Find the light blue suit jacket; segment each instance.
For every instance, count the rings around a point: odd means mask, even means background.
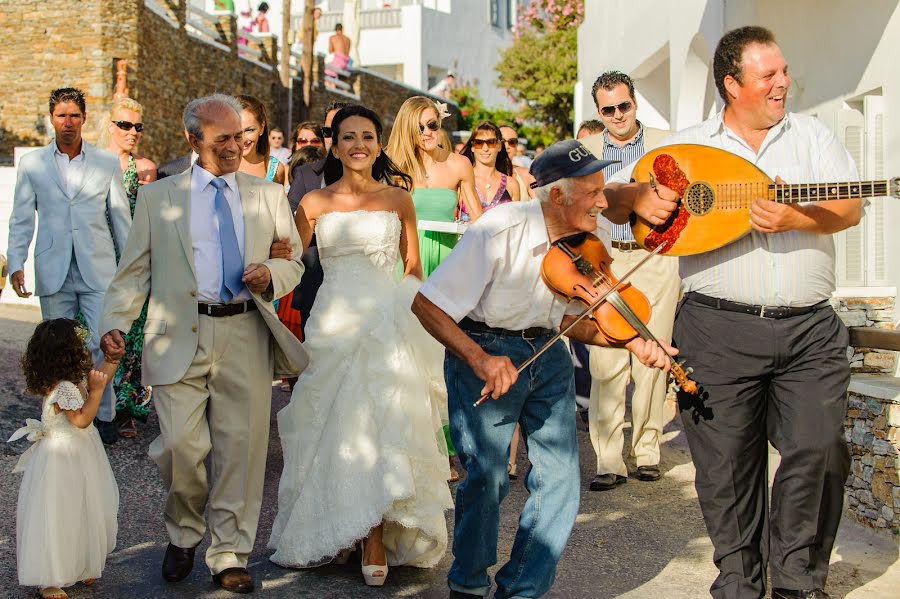
[[[55,139],[46,147],[25,155],[19,163],[12,215],[10,220],[8,258],[10,273],[23,269],[34,233],[36,213],[38,222],[34,255],[35,263],[35,292],[37,296],[53,295],[62,287],[70,267],[73,251],[84,282],[93,290],[102,292],[106,290],[116,271],[114,243],[120,252],[124,249],[131,223],[130,210],[117,157],[82,141],[85,159],[82,186],[69,198],[54,156],[56,146]],[[106,218],[108,209],[114,237],[110,233]]]

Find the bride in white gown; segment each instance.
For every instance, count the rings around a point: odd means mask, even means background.
[[[278,510],[269,542],[272,562],[292,568],[326,563],[359,540],[364,540],[362,562],[366,584],[382,585],[390,565],[435,566],[447,549],[447,533],[444,511],[451,508],[446,447],[433,396],[443,387],[441,348],[424,330],[409,309],[421,277],[413,202],[406,190],[380,181],[407,181],[382,152],[379,141],[382,129],[376,114],[361,105],[343,108],[333,120],[334,141],[326,162],[325,179],[330,185],[305,196],[299,206],[315,233],[325,277],[307,325],[305,346],[312,360],[295,385],[290,403],[277,415],[285,465],[279,485]],[[393,271],[398,258],[403,260],[405,279],[397,284]]]

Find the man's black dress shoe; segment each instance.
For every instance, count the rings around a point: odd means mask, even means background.
[[[644,481],[657,481],[662,477],[658,465],[646,465],[637,467],[636,475],[639,480]]]
[[[778,588],[772,588],[772,599],[830,599],[830,595],[822,589],[803,589],[799,590]]]
[[[484,598],[480,595],[465,593],[450,589],[449,599],[482,599]]]
[[[253,592],[255,587],[253,579],[246,568],[236,567],[232,567],[213,575],[214,581],[222,588],[231,592],[238,593],[249,593]]]
[[[607,474],[596,475],[590,484],[590,491],[603,491],[612,489],[617,486],[627,482],[627,477],[611,473],[605,473]]]
[[[190,548],[180,548],[170,543],[167,548],[162,566],[162,576],[166,581],[173,582],[179,582],[189,575],[193,567],[195,551],[196,547]]]
[[[98,432],[102,442],[106,445],[113,445],[119,438],[119,429],[118,425],[115,421],[109,422],[102,421],[95,418],[94,420],[94,424]]]

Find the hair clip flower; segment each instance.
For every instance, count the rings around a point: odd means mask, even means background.
[[[441,119],[447,118],[451,116],[451,114],[448,109],[448,104],[441,102],[435,102],[436,109]]]
[[[79,324],[75,327],[75,331],[76,335],[79,340],[83,345],[87,346],[88,342],[90,338],[90,334],[88,330],[83,326]]]

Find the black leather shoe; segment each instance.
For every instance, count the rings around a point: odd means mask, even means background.
[[[221,588],[234,593],[250,593],[254,591],[255,587],[253,579],[246,568],[236,567],[232,567],[213,575],[213,579]]]
[[[193,567],[195,551],[196,547],[190,548],[180,548],[170,543],[167,548],[162,566],[162,576],[166,581],[173,582],[179,582],[189,575]]]
[[[109,422],[101,421],[95,418],[94,420],[94,424],[98,432],[102,442],[106,445],[111,445],[117,442],[119,438],[119,429],[118,425],[115,421]]]
[[[772,599],[830,599],[830,595],[822,589],[802,589],[798,590],[778,588],[772,588]]]
[[[600,475],[596,475],[590,484],[590,491],[602,491],[611,490],[617,486],[627,482],[627,477],[611,473],[608,473]]]
[[[484,598],[480,595],[465,593],[450,589],[449,599],[482,599]]]
[[[637,467],[636,475],[639,480],[644,481],[657,481],[662,477],[658,465],[647,465]]]

